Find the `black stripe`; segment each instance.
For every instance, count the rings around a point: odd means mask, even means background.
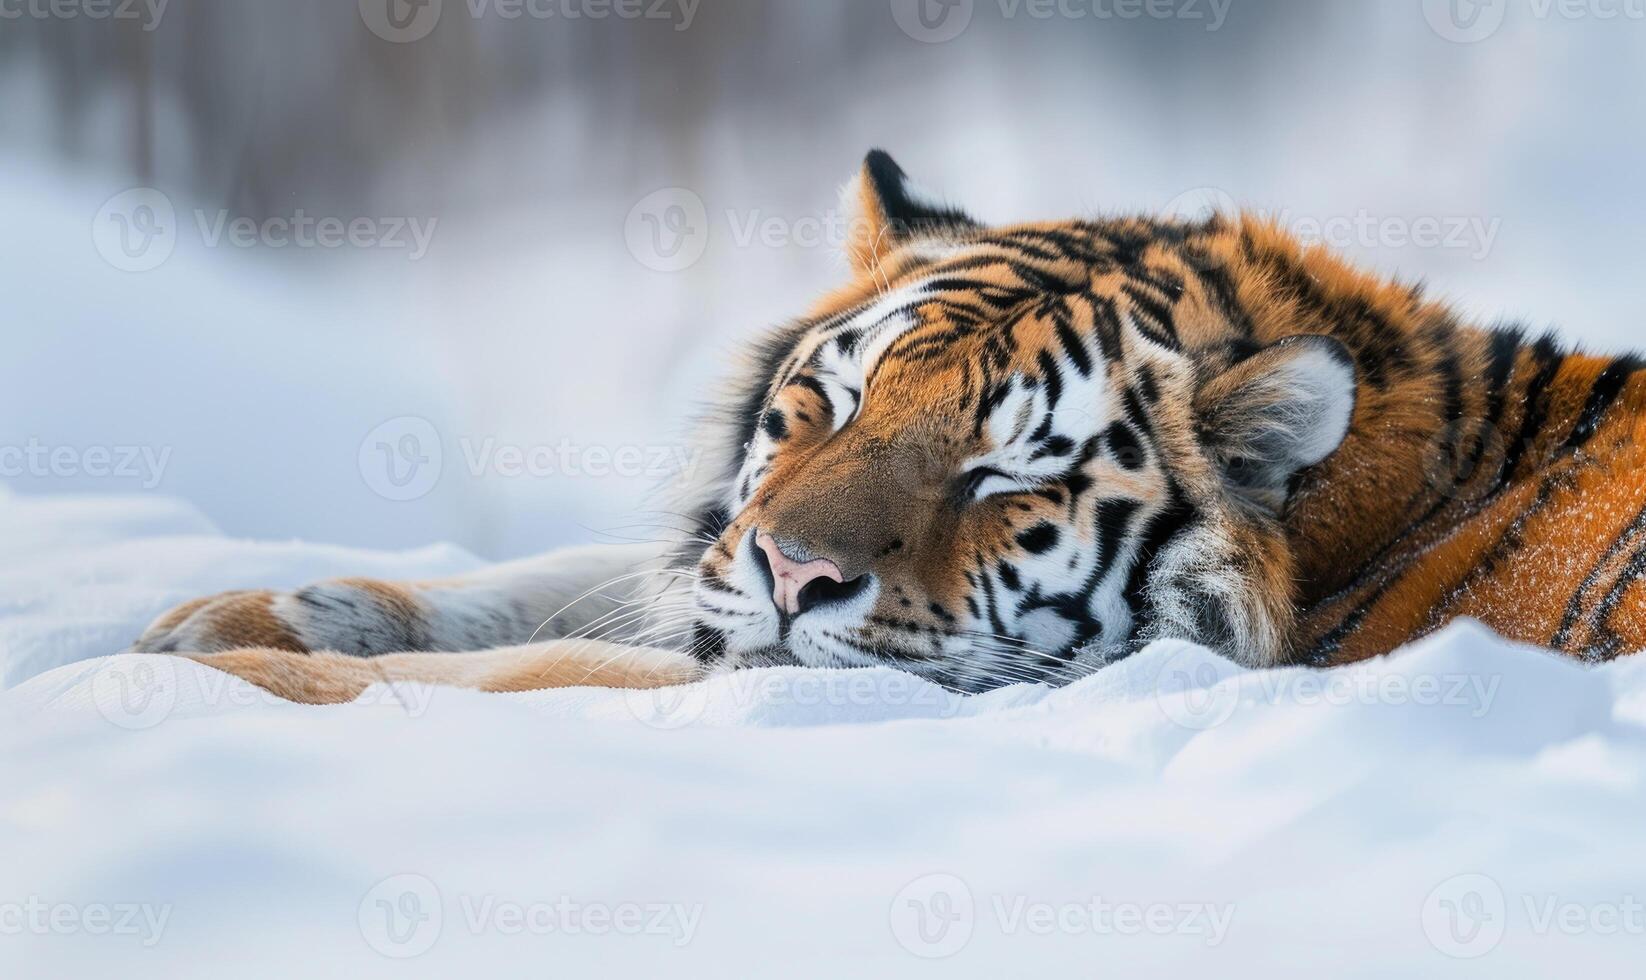
[[[1646,547],[1634,554],[1608,593],[1597,608],[1594,620],[1596,628],[1611,633],[1610,623],[1628,590],[1639,583],[1646,574]],[[1585,652],[1590,659],[1607,660],[1621,653],[1621,640],[1613,634],[1604,641]]]
[[[1171,350],[1181,350],[1181,345],[1176,335],[1174,318],[1170,307],[1148,295],[1131,283],[1127,283],[1122,289],[1134,308],[1134,323],[1142,333],[1154,342]]]
[[[1500,421],[1507,402],[1507,387],[1519,352],[1524,342],[1524,336],[1518,329],[1502,328],[1492,331],[1488,357],[1488,391],[1490,405],[1485,423],[1488,428],[1496,428]]]
[[[786,440],[789,435],[786,416],[780,409],[773,408],[767,412],[763,425],[764,431],[773,441],[780,442]]]
[[[1039,354],[1037,360],[1046,384],[1049,408],[1055,409],[1061,400],[1063,389],[1061,371],[1048,351],[1042,350]]]
[[[1642,368],[1642,362],[1632,355],[1614,359],[1596,380],[1580,418],[1564,445],[1564,450],[1571,451],[1581,448],[1596,434],[1606,415],[1632,376]]]
[[[806,323],[798,323],[754,345],[752,353],[758,371],[751,376],[751,382],[741,395],[736,408],[737,440],[729,457],[735,459],[735,466],[740,467],[743,456],[742,447],[751,442],[762,421],[770,398],[775,394],[771,389],[779,368],[793,353],[810,329]],[[735,479],[735,470],[724,475],[725,485],[729,488]]]
[[[1210,262],[1202,260],[1195,263],[1203,267],[1199,273],[1200,279],[1214,299],[1228,324],[1243,337],[1250,338],[1256,333],[1247,313],[1237,300],[1235,288],[1225,269],[1213,266]]]
[[[970,279],[949,275],[944,275],[924,281],[920,284],[920,288],[933,292],[960,292],[975,293],[998,288],[996,284],[984,280]],[[948,272],[953,270],[946,269],[943,271]]]
[[[1085,297],[1093,311],[1093,332],[1098,344],[1099,352],[1105,361],[1111,364],[1119,363],[1122,359],[1121,325],[1114,302],[1110,299],[1089,294]]]
[[[1127,386],[1122,395],[1123,407],[1130,423],[1136,432],[1142,434],[1151,445],[1154,441],[1154,430],[1136,389]]]
[[[1571,599],[1551,643],[1552,649],[1565,650],[1582,614],[1583,599],[1598,583],[1606,568],[1637,535],[1646,530],[1646,508],[1643,508],[1634,519],[1613,541],[1582,582]]]
[[[692,657],[700,662],[712,663],[724,657],[726,650],[726,633],[699,620],[692,625],[693,633],[689,650]]]
[[[704,588],[710,591],[726,594],[741,598],[747,598],[743,592],[727,583],[718,574],[703,574],[699,580],[699,584]]]
[[[888,347],[884,356],[877,362],[876,375],[880,364],[890,362],[895,359],[917,360],[930,360],[947,352],[954,343],[975,333],[973,328],[962,326],[953,327],[945,326],[939,330],[933,330],[916,328],[904,333]]]
[[[1533,362],[1538,366],[1538,373],[1529,383],[1522,396],[1526,407],[1517,439],[1507,449],[1504,470],[1492,495],[1494,497],[1509,485],[1536,436],[1546,422],[1551,400],[1550,387],[1566,359],[1561,352],[1559,343],[1551,333],[1541,338],[1532,349]]]
[[[1088,262],[1097,258],[1097,253],[1090,245],[1066,233],[1048,229],[1021,229],[1000,237],[999,241],[1004,241],[1033,254],[1045,261],[1066,261],[1072,259]]]
[[[1095,511],[1095,522],[1097,549],[1097,564],[1094,570],[1094,581],[1086,591],[1092,591],[1118,556],[1120,545],[1130,528],[1132,517],[1140,508],[1140,502],[1127,498],[1112,498],[1098,502]]]
[[[1162,510],[1148,520],[1143,532],[1143,539],[1136,553],[1124,596],[1133,613],[1133,632],[1141,625],[1149,576],[1154,559],[1194,522],[1197,515],[1175,482],[1168,485],[1168,503]]]
[[[987,569],[981,568],[978,575],[984,596],[984,604],[987,617],[994,632],[1003,635],[1007,635],[1008,631],[999,614],[998,601],[995,588]],[[981,564],[981,555],[977,558]]]
[[[832,403],[823,385],[814,375],[796,375],[788,381],[787,386],[797,386],[813,392],[823,401],[824,405],[832,408]]]
[[[1073,328],[1064,311],[1053,310],[1054,331],[1064,351],[1083,377],[1090,376],[1093,366],[1090,354],[1083,340]]]
[[[1004,250],[1020,252],[1036,260],[1044,262],[1054,262],[1067,260],[1068,256],[1053,248],[1048,248],[1028,240],[1034,236],[1024,232],[998,237],[991,237],[986,244],[998,247]]]
[[[1143,396],[1151,405],[1160,402],[1161,395],[1155,373],[1149,365],[1145,364],[1138,369],[1138,386]]]

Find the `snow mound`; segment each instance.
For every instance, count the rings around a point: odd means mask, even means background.
[[[6,687],[0,736],[0,973],[17,977],[604,975],[748,976],[1116,974],[1530,976],[1637,970],[1645,937],[1646,660],[1588,668],[1462,624],[1390,658],[1333,672],[1244,670],[1198,647],[1166,642],[1064,689],[1023,686],[962,698],[895,671],[752,670],[661,693],[577,689],[502,696],[395,684],[334,708],[290,705],[189,660],[115,655],[155,613],[189,595],[248,585],[288,586],[335,573],[424,576],[476,567],[474,558],[446,547],[399,554],[225,540],[187,506],[158,499],[0,499],[0,539],[21,543],[0,566],[0,663]]]

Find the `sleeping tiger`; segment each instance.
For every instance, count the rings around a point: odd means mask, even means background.
[[[701,438],[717,465],[691,494],[679,544],[640,559],[618,548],[573,550],[436,583],[335,580],[288,592],[239,592],[188,603],[160,617],[135,644],[139,652],[181,652],[298,702],[344,702],[378,680],[412,680],[498,691],[573,685],[645,687],[682,683],[713,669],[786,664],[832,667],[891,666],[963,693],[1023,682],[1066,683],[1166,637],[1197,641],[1246,666],[1337,665],[1382,654],[1466,616],[1512,638],[1598,661],[1646,647],[1646,484],[1642,361],[1571,353],[1552,337],[1470,325],[1416,287],[1373,277],[1255,217],[1083,220],[993,228],[919,195],[891,157],[875,150],[849,185],[851,282],[755,344]]]

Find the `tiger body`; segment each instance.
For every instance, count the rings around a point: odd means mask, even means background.
[[[923,202],[890,158],[875,152],[851,185],[853,281],[758,344],[701,439],[717,466],[685,505],[694,522],[681,545],[648,564],[566,553],[449,583],[330,582],[293,593],[237,593],[180,607],[151,626],[137,649],[188,653],[297,700],[346,700],[374,678],[406,678],[498,690],[585,683],[636,686],[677,683],[707,669],[789,663],[828,667],[894,666],[963,692],[1018,682],[1067,682],[1165,637],[1199,641],[1248,666],[1345,664],[1382,654],[1467,616],[1510,638],[1597,661],[1646,648],[1646,479],[1640,447],[1646,392],[1638,360],[1570,353],[1552,338],[1470,325],[1417,288],[1370,275],[1255,218],[1113,219],[985,228],[960,211]],[[463,651],[501,648],[480,667],[457,665]]]

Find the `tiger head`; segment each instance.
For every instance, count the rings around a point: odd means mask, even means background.
[[[760,345],[725,440],[731,456],[708,508],[711,544],[698,561],[693,585],[699,654],[738,665],[893,666],[961,691],[1072,678],[1164,637],[1198,641],[1252,666],[1283,660],[1293,616],[1293,570],[1283,518],[1289,503],[1346,437],[1355,405],[1356,369],[1345,346],[1321,335],[1264,339],[1240,304],[1234,220],[1118,219],[987,228],[957,209],[926,202],[888,155],[876,150],[846,189],[854,281]]]

